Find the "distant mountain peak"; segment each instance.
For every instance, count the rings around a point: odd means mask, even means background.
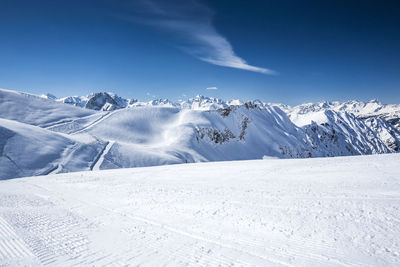
[[[6,173],[10,177],[85,170],[117,168],[158,165],[190,162],[253,159],[260,159],[266,156],[282,158],[291,158],[337,156],[398,152],[400,148],[400,132],[394,127],[400,120],[400,105],[386,105],[359,101],[309,103],[293,107],[280,104],[269,104],[258,100],[243,102],[236,100],[227,102],[217,98],[200,96],[183,101],[173,102],[166,99],[160,99],[144,102],[133,99],[124,99],[113,93],[102,92],[90,94],[84,97],[71,96],[53,100],[14,91],[0,90],[0,132],[4,132],[4,138],[0,142],[6,154],[0,155],[0,174]],[[36,158],[43,158],[43,165],[37,164]]]
[[[56,100],[58,98],[52,94],[48,93],[47,94],[43,94],[39,96],[46,99]]]

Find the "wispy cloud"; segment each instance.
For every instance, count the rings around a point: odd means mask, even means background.
[[[214,86],[210,87],[207,87],[206,90],[217,90],[218,88]]]
[[[272,75],[277,73],[274,71],[266,68],[250,65],[242,58],[236,55],[230,42],[222,35],[218,32],[212,23],[214,12],[209,8],[201,3],[197,0],[175,0],[171,1],[159,0],[134,0],[136,15],[133,21],[142,23],[162,29],[174,35],[178,40],[177,46],[187,53],[203,61],[216,65],[240,69]]]

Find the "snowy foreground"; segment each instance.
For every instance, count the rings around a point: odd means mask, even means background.
[[[304,159],[281,159],[185,164],[142,168],[70,173],[0,181],[0,265],[40,265],[63,266],[144,265],[149,266],[172,265],[216,265],[353,266],[400,266],[400,154]]]

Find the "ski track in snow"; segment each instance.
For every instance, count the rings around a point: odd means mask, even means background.
[[[107,155],[107,154],[115,142],[116,141],[108,141],[108,142],[98,158],[98,159],[93,166],[92,170],[100,170],[100,168],[104,160],[104,156]]]
[[[80,129],[76,131],[71,133],[71,134],[75,135],[76,134],[82,133],[93,127],[103,121],[109,117],[113,114],[117,112],[119,112],[122,110],[116,110],[112,112],[108,112],[99,118],[87,125]]]
[[[57,164],[56,168],[55,166],[54,169],[50,170],[50,173],[49,171],[48,175],[52,174],[56,174],[60,172],[61,170],[62,172],[62,164]]]
[[[398,266],[400,262],[400,210],[400,170],[394,167],[400,160],[400,154],[387,155],[287,160],[267,160],[189,164],[142,168],[61,174],[0,181],[0,265],[97,266],[112,265],[179,266],[183,265],[222,266]]]
[[[218,99],[199,96],[186,102],[174,103],[167,100],[156,100],[145,103],[121,98],[113,94],[103,93],[92,94],[87,97],[68,97],[54,101],[52,96],[40,97],[24,93],[0,89],[0,179],[78,171],[101,169],[140,167],[193,162],[260,159],[264,157],[277,158],[295,158],[375,154],[398,152],[400,145],[400,132],[382,118],[389,118],[387,112],[399,110],[400,105],[390,106],[382,105],[376,101],[366,103],[360,102],[331,102],[311,103],[292,108],[284,105],[271,105],[257,101],[245,103],[238,101],[226,102]],[[378,116],[361,119],[343,111],[351,111],[364,116],[385,108],[385,113]],[[115,140],[115,144],[110,151],[105,149],[109,140]],[[79,107],[61,103],[57,101],[78,105]],[[277,106],[286,111],[290,118],[281,110]],[[108,153],[104,162],[104,152]],[[87,109],[93,108],[99,111]]]
[[[6,221],[0,216],[0,260],[6,261],[5,260],[14,258],[18,258],[35,257],[32,253],[27,247],[20,237],[16,235],[14,231]]]

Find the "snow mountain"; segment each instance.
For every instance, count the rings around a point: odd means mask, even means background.
[[[326,107],[305,109],[295,113],[296,108],[268,104],[257,100],[248,102],[232,101],[226,102],[219,99],[199,96],[176,104],[165,99],[146,102],[124,99],[112,93],[95,93],[85,98],[77,97],[55,99],[7,90],[0,90],[0,139],[0,179],[51,173],[60,173],[73,171],[138,167],[183,163],[271,158],[298,158],[374,154],[397,152],[400,146],[399,131],[380,117],[361,118],[345,111],[337,111]]]
[[[388,134],[388,128],[392,128],[390,125],[381,119],[375,119],[377,125],[373,127],[371,123],[368,123],[346,112],[338,112],[331,110],[323,110],[316,112],[312,112],[304,114],[297,114],[297,116],[292,116],[292,121],[298,126],[302,128],[305,132],[309,143],[318,151],[322,149],[321,153],[325,156],[349,155],[377,154],[384,153],[397,152],[400,141],[398,138],[398,133],[395,129],[391,129],[397,134]],[[382,133],[385,129],[385,134]]]
[[[82,96],[66,97],[57,99],[52,94],[42,95],[43,98],[56,99],[56,101],[96,110],[112,110],[135,106],[162,106],[175,107],[198,110],[215,110],[232,106],[243,106],[245,102],[238,100],[225,101],[221,99],[199,95],[193,98],[176,102],[173,102],[166,99],[161,99],[144,102],[139,101],[136,99],[128,99],[122,98],[112,93],[107,93],[93,93],[87,96]],[[325,101],[314,103],[308,103],[295,106],[292,107],[288,105],[277,103],[269,103],[258,100],[253,101],[258,107],[263,108],[267,106],[276,106],[286,112],[289,117],[293,115],[326,110],[332,110],[338,112],[346,112],[354,115],[360,118],[381,118],[400,130],[400,104],[383,104],[375,99],[368,102],[358,101],[353,100],[349,101],[333,101],[331,102]],[[86,105],[89,101],[92,104]]]
[[[88,118],[92,116],[98,116],[94,110],[79,108],[64,104],[54,100],[37,96],[31,94],[9,90],[0,89],[0,118],[8,119],[42,127],[48,127],[55,123],[68,122],[81,118]]]
[[[324,102],[302,104],[294,107],[286,106],[282,105],[280,106],[288,115],[290,117],[297,114],[304,114],[312,112],[316,112],[324,110],[333,110],[339,112],[345,112],[350,113],[362,119],[374,117],[383,119],[395,127],[400,131],[400,104],[383,104],[376,100],[372,100],[368,102],[356,101],[346,101],[342,102],[336,101],[332,102],[322,101]]]
[[[42,175],[61,172],[69,172],[85,170],[92,170],[97,160],[97,157],[105,145],[103,141],[86,138],[86,140],[82,138],[77,139],[39,127],[11,120],[0,119],[0,177],[4,179],[27,176]]]
[[[72,105],[94,110],[98,110],[109,111],[124,108],[130,104],[131,100],[124,99],[115,94],[104,92],[97,93],[93,93],[85,97],[81,96],[73,96],[56,99],[56,101],[61,102]]]
[[[354,101],[338,102],[329,102],[309,103],[300,105],[293,107],[280,105],[284,109],[290,119],[298,126],[307,128],[311,124],[312,118],[321,127],[328,122],[326,118],[321,120],[321,115],[326,113],[337,114],[336,117],[344,116],[348,119],[339,119],[340,124],[333,123],[329,124],[339,126],[345,123],[351,123],[347,126],[357,129],[356,124],[362,124],[364,129],[369,129],[364,131],[372,142],[383,141],[390,152],[398,152],[400,148],[400,105],[396,104],[383,104],[375,100],[367,102]],[[348,121],[351,116],[353,122]],[[358,138],[361,135],[357,134]]]

